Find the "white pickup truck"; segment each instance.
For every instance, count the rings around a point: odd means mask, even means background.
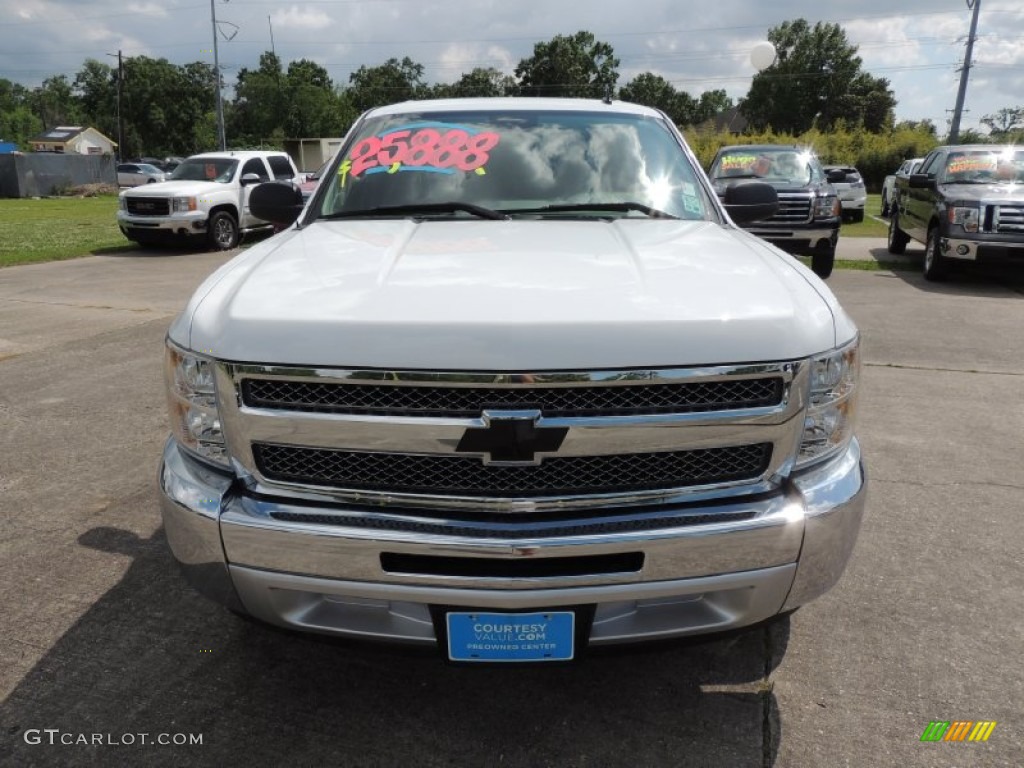
[[[859,390],[859,331],[824,282],[798,261],[733,223],[772,216],[779,203],[773,186],[754,180],[725,189],[720,200],[675,125],[659,110],[615,102],[530,98],[408,102],[372,110],[359,120],[307,205],[297,184],[263,183],[251,194],[253,212],[285,229],[222,266],[200,286],[167,333],[166,368],[171,428],[159,475],[166,538],[186,577],[199,591],[242,614],[292,629],[432,646],[456,662],[544,662],[577,658],[589,646],[712,632],[750,625],[793,610],[824,593],[838,580],[854,547],[864,509],[866,480],[853,427]]]
[[[299,175],[291,158],[284,152],[249,151],[206,153],[192,156],[178,165],[168,181],[129,189],[120,193],[117,220],[122,233],[129,239],[145,246],[165,240],[199,236],[205,237],[210,248],[221,250],[235,248],[242,234],[255,230],[270,228],[269,223],[254,216],[249,207],[249,196],[256,185],[269,180],[298,180]]]

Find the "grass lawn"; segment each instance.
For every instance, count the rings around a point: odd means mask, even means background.
[[[867,198],[864,221],[857,223],[843,223],[840,231],[841,237],[886,237],[888,230],[888,220],[877,221],[876,218],[880,219],[881,203],[881,198],[879,194],[869,194]]]
[[[112,195],[87,198],[23,199],[0,199],[0,267],[72,258],[115,250],[129,250],[132,246],[121,233],[116,223],[117,198]]]

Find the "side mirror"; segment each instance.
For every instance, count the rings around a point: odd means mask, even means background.
[[[768,183],[756,181],[734,183],[725,188],[723,202],[727,212],[734,222],[739,223],[755,221],[769,218],[777,212],[779,206],[777,193],[774,187]]]
[[[240,182],[242,187],[254,184],[258,184],[266,180],[257,174],[253,173],[248,173],[241,176]]]
[[[252,191],[249,201],[250,212],[258,218],[283,227],[289,226],[297,220],[303,209],[304,202],[301,190],[298,186],[290,182],[275,181],[260,184]]]
[[[843,170],[837,169],[832,169],[827,172],[826,176],[828,183],[841,183],[846,181],[846,174]]]
[[[934,188],[934,179],[930,178],[927,174],[922,174],[916,173],[909,176],[908,183],[910,188],[926,189],[930,188]]]

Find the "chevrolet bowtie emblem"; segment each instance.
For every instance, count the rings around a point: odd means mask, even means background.
[[[459,453],[485,454],[484,463],[509,463],[534,465],[539,463],[537,453],[553,453],[558,451],[568,432],[568,428],[538,427],[539,413],[529,415],[485,413],[484,418],[488,425],[483,428],[468,428],[455,449]]]

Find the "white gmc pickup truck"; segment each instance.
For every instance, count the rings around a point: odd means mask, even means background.
[[[778,204],[774,188],[755,181],[731,186],[720,201],[673,122],[656,110],[618,102],[532,99],[414,101],[372,110],[360,118],[307,206],[293,183],[260,184],[249,201],[256,215],[287,229],[236,257],[206,280],[168,331],[166,367],[172,434],[163,453],[160,481],[166,538],[186,577],[199,591],[236,611],[279,626],[344,636],[428,644],[455,662],[541,662],[575,659],[589,646],[728,630],[782,615],[821,595],[839,580],[858,536],[867,484],[854,428],[860,369],[859,332],[824,283],[798,261],[733,224],[772,215]]]
[[[168,181],[131,188],[120,193],[117,220],[122,233],[129,239],[141,245],[149,245],[172,239],[204,236],[211,249],[228,250],[237,246],[242,233],[270,228],[271,224],[253,215],[249,206],[249,198],[255,186],[272,179],[298,182],[299,175],[291,158],[284,152],[249,151],[208,152],[190,157],[177,166]]]

